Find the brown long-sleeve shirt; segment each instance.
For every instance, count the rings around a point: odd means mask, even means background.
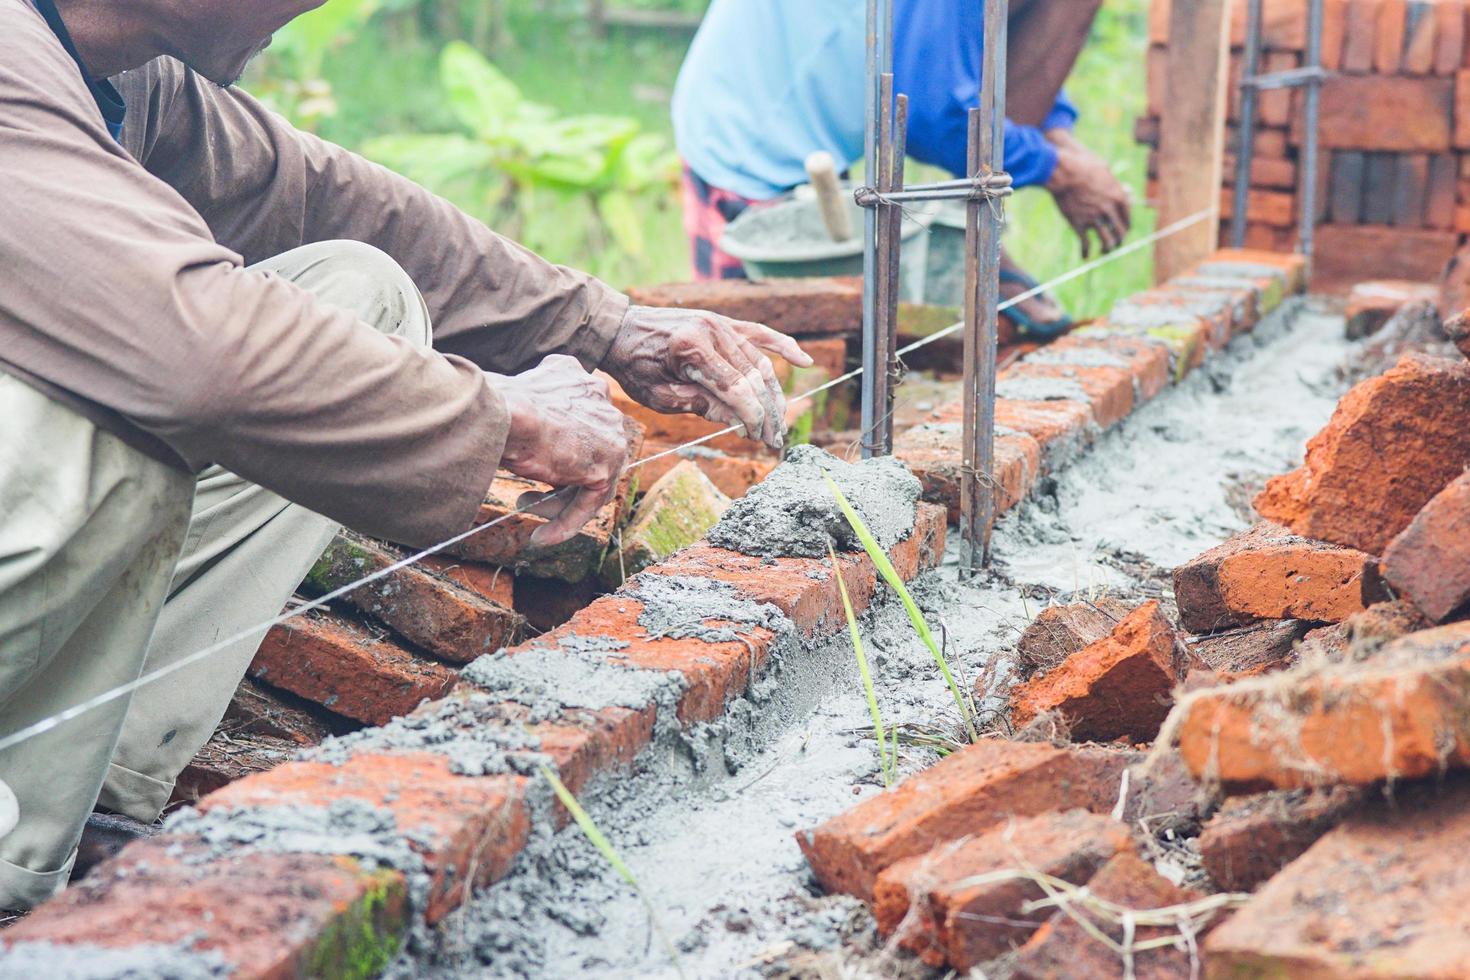
[[[434,542],[468,527],[502,453],[508,425],[505,404],[479,369],[513,374],[552,352],[576,356],[590,369],[602,361],[627,308],[627,298],[591,277],[549,264],[403,178],[294,128],[241,91],[221,89],[169,58],[114,78],[128,108],[121,144],[111,137],[76,65],[29,0],[0,0],[0,368],[65,402],[157,457],[193,471],[214,462],[356,529],[410,543]],[[392,254],[418,284],[433,315],[436,352],[381,334],[292,285],[244,266],[297,246],[328,239],[355,239]]]

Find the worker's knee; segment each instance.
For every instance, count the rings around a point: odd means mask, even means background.
[[[385,334],[403,337],[419,345],[428,346],[431,341],[429,316],[420,292],[410,276],[395,259],[373,245],[349,240],[332,240],[302,246],[263,262],[257,267],[276,273],[312,293],[320,300],[347,310]]]

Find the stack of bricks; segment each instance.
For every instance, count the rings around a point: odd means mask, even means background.
[[[1314,285],[1338,291],[1362,279],[1391,277],[1422,281],[1435,281],[1470,229],[1470,11],[1465,0],[1324,0],[1321,64],[1331,74],[1321,87]],[[1283,251],[1295,248],[1300,220],[1305,89],[1263,90],[1257,103],[1246,234],[1247,246]],[[1307,0],[1264,0],[1260,73],[1301,67],[1306,45]],[[1136,138],[1157,150],[1160,118],[1168,93],[1164,91],[1170,1],[1153,0],[1150,14],[1147,115],[1137,121]],[[1222,194],[1222,236],[1229,236],[1247,0],[1233,0],[1228,124]],[[1159,199],[1151,179],[1149,198]],[[1157,173],[1151,153],[1150,178]]]

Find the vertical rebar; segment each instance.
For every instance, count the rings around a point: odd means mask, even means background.
[[[881,260],[888,289],[879,332],[885,338],[884,359],[888,376],[885,385],[886,400],[880,427],[884,455],[892,453],[894,408],[897,388],[901,381],[901,367],[898,356],[898,312],[901,289],[901,259],[903,206],[896,202],[883,205],[888,231],[886,250]],[[896,94],[891,134],[888,140],[887,194],[903,190],[907,133],[908,101],[906,95]]]
[[[964,356],[964,402],[961,505],[961,574],[972,574],[988,562],[991,526],[994,518],[994,426],[999,285],[1000,241],[1004,215],[1001,198],[972,198],[967,202]],[[979,107],[970,112],[967,168],[971,177],[1004,170],[1005,61],[1008,6],[1006,0],[985,0],[983,15],[984,44]]]
[[[861,387],[861,452],[864,459],[882,453],[879,425],[885,409],[880,390],[884,382],[883,339],[878,334],[878,284],[881,277],[878,255],[878,231],[880,211],[870,206],[864,214],[862,376]],[[880,151],[881,75],[886,72],[890,56],[892,27],[891,0],[867,0],[866,51],[865,79],[868,102],[865,117],[865,181],[869,187],[880,188]]]
[[[1311,274],[1315,225],[1317,217],[1318,167],[1318,118],[1321,78],[1319,73],[1308,81],[1305,96],[1305,138],[1302,150],[1299,231],[1299,250],[1305,258],[1307,276]],[[1310,0],[1307,30],[1306,66],[1321,72],[1321,37],[1323,25],[1323,0]]]
[[[1249,0],[1247,12],[1245,51],[1240,100],[1231,223],[1231,244],[1238,249],[1245,245],[1250,178],[1253,161],[1253,143],[1257,93],[1255,81],[1259,73],[1262,0]]]

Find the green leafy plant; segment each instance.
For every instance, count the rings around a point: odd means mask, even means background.
[[[891,751],[886,737],[870,668],[862,643],[861,634],[836,554],[829,543],[829,555],[837,582],[865,696],[874,728],[874,734],[878,749],[881,775],[885,788],[892,788],[897,778],[898,730],[894,727]]]
[[[534,250],[552,256],[616,251],[637,259],[646,251],[645,212],[670,205],[679,163],[665,136],[642,132],[638,120],[623,116],[592,114],[559,116],[550,108],[527,98],[513,81],[468,44],[451,41],[440,54],[439,73],[445,101],[464,131],[455,133],[385,135],[369,141],[363,148],[365,154],[445,195]]]
[[[324,62],[330,51],[351,41],[381,7],[383,0],[334,0],[288,23],[274,35],[266,55],[267,67],[251,90],[265,102],[289,117],[301,128],[314,130],[321,121],[337,113],[337,103],[331,85],[323,79]]]
[[[607,838],[571,792],[548,766],[542,765],[540,771],[561,803],[571,815],[583,833],[613,869],[635,892],[644,906],[654,930],[658,935],[676,971],[681,977],[685,976],[677,951],[665,932],[650,901],[631,870]]]
[[[979,737],[975,722],[973,708],[962,692],[954,677],[943,651],[935,639],[915,601],[879,544],[831,477],[826,475],[826,480],[841,510],[881,577],[897,593],[916,632],[931,654],[954,699],[970,740],[977,741]]]

